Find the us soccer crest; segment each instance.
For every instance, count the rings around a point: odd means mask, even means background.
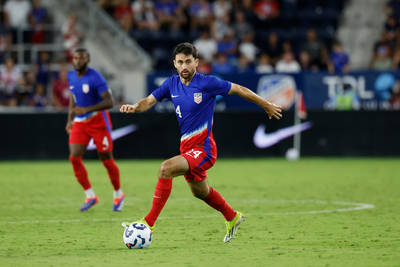
[[[194,93],[194,102],[198,104],[200,104],[202,101],[202,93]]]
[[[89,84],[83,84],[82,87],[82,91],[87,94],[89,91]]]

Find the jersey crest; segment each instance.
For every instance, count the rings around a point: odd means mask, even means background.
[[[194,93],[194,101],[196,104],[200,104],[202,101],[202,93]]]
[[[82,91],[87,94],[89,91],[89,84],[83,84],[82,87]]]

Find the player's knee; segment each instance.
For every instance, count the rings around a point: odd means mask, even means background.
[[[159,172],[159,177],[162,178],[166,179],[167,178],[172,178],[172,176],[173,166],[171,162],[167,160],[168,161],[165,161],[161,164]]]

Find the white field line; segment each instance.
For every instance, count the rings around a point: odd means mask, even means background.
[[[367,209],[372,209],[376,206],[372,204],[360,203],[355,203],[340,201],[309,200],[274,200],[252,199],[245,200],[241,199],[242,200],[229,200],[233,202],[240,201],[243,203],[288,203],[305,204],[310,203],[324,205],[331,204],[341,206],[348,206],[343,208],[302,211],[274,212],[249,213],[245,213],[245,216],[271,216],[294,215],[319,214],[328,213],[338,213],[355,211]],[[76,219],[43,220],[6,221],[0,221],[0,225],[11,224],[40,224],[63,223],[76,223],[92,221],[91,222],[129,221],[133,218],[78,218]],[[222,216],[219,214],[212,214],[214,215],[191,216],[175,216],[159,217],[159,220],[182,219],[193,219],[212,218]],[[180,199],[175,199],[175,201],[180,201],[185,200],[182,198]]]

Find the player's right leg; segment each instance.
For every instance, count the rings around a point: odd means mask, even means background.
[[[172,189],[172,179],[177,176],[185,174],[189,170],[189,166],[185,158],[179,155],[178,155],[163,162],[160,167],[158,180],[153,198],[152,208],[143,220],[150,228],[150,229],[154,229],[154,225],[165,204],[168,199]]]
[[[85,201],[80,210],[81,211],[85,211],[93,206],[98,203],[98,199],[94,192],[92,188],[89,180],[87,171],[82,161],[82,157],[86,150],[86,147],[90,139],[90,138],[83,129],[82,130],[83,125],[74,123],[69,139],[69,146],[70,154],[69,158],[71,163],[73,167],[74,173],[77,180],[81,185],[85,192],[86,196]]]

